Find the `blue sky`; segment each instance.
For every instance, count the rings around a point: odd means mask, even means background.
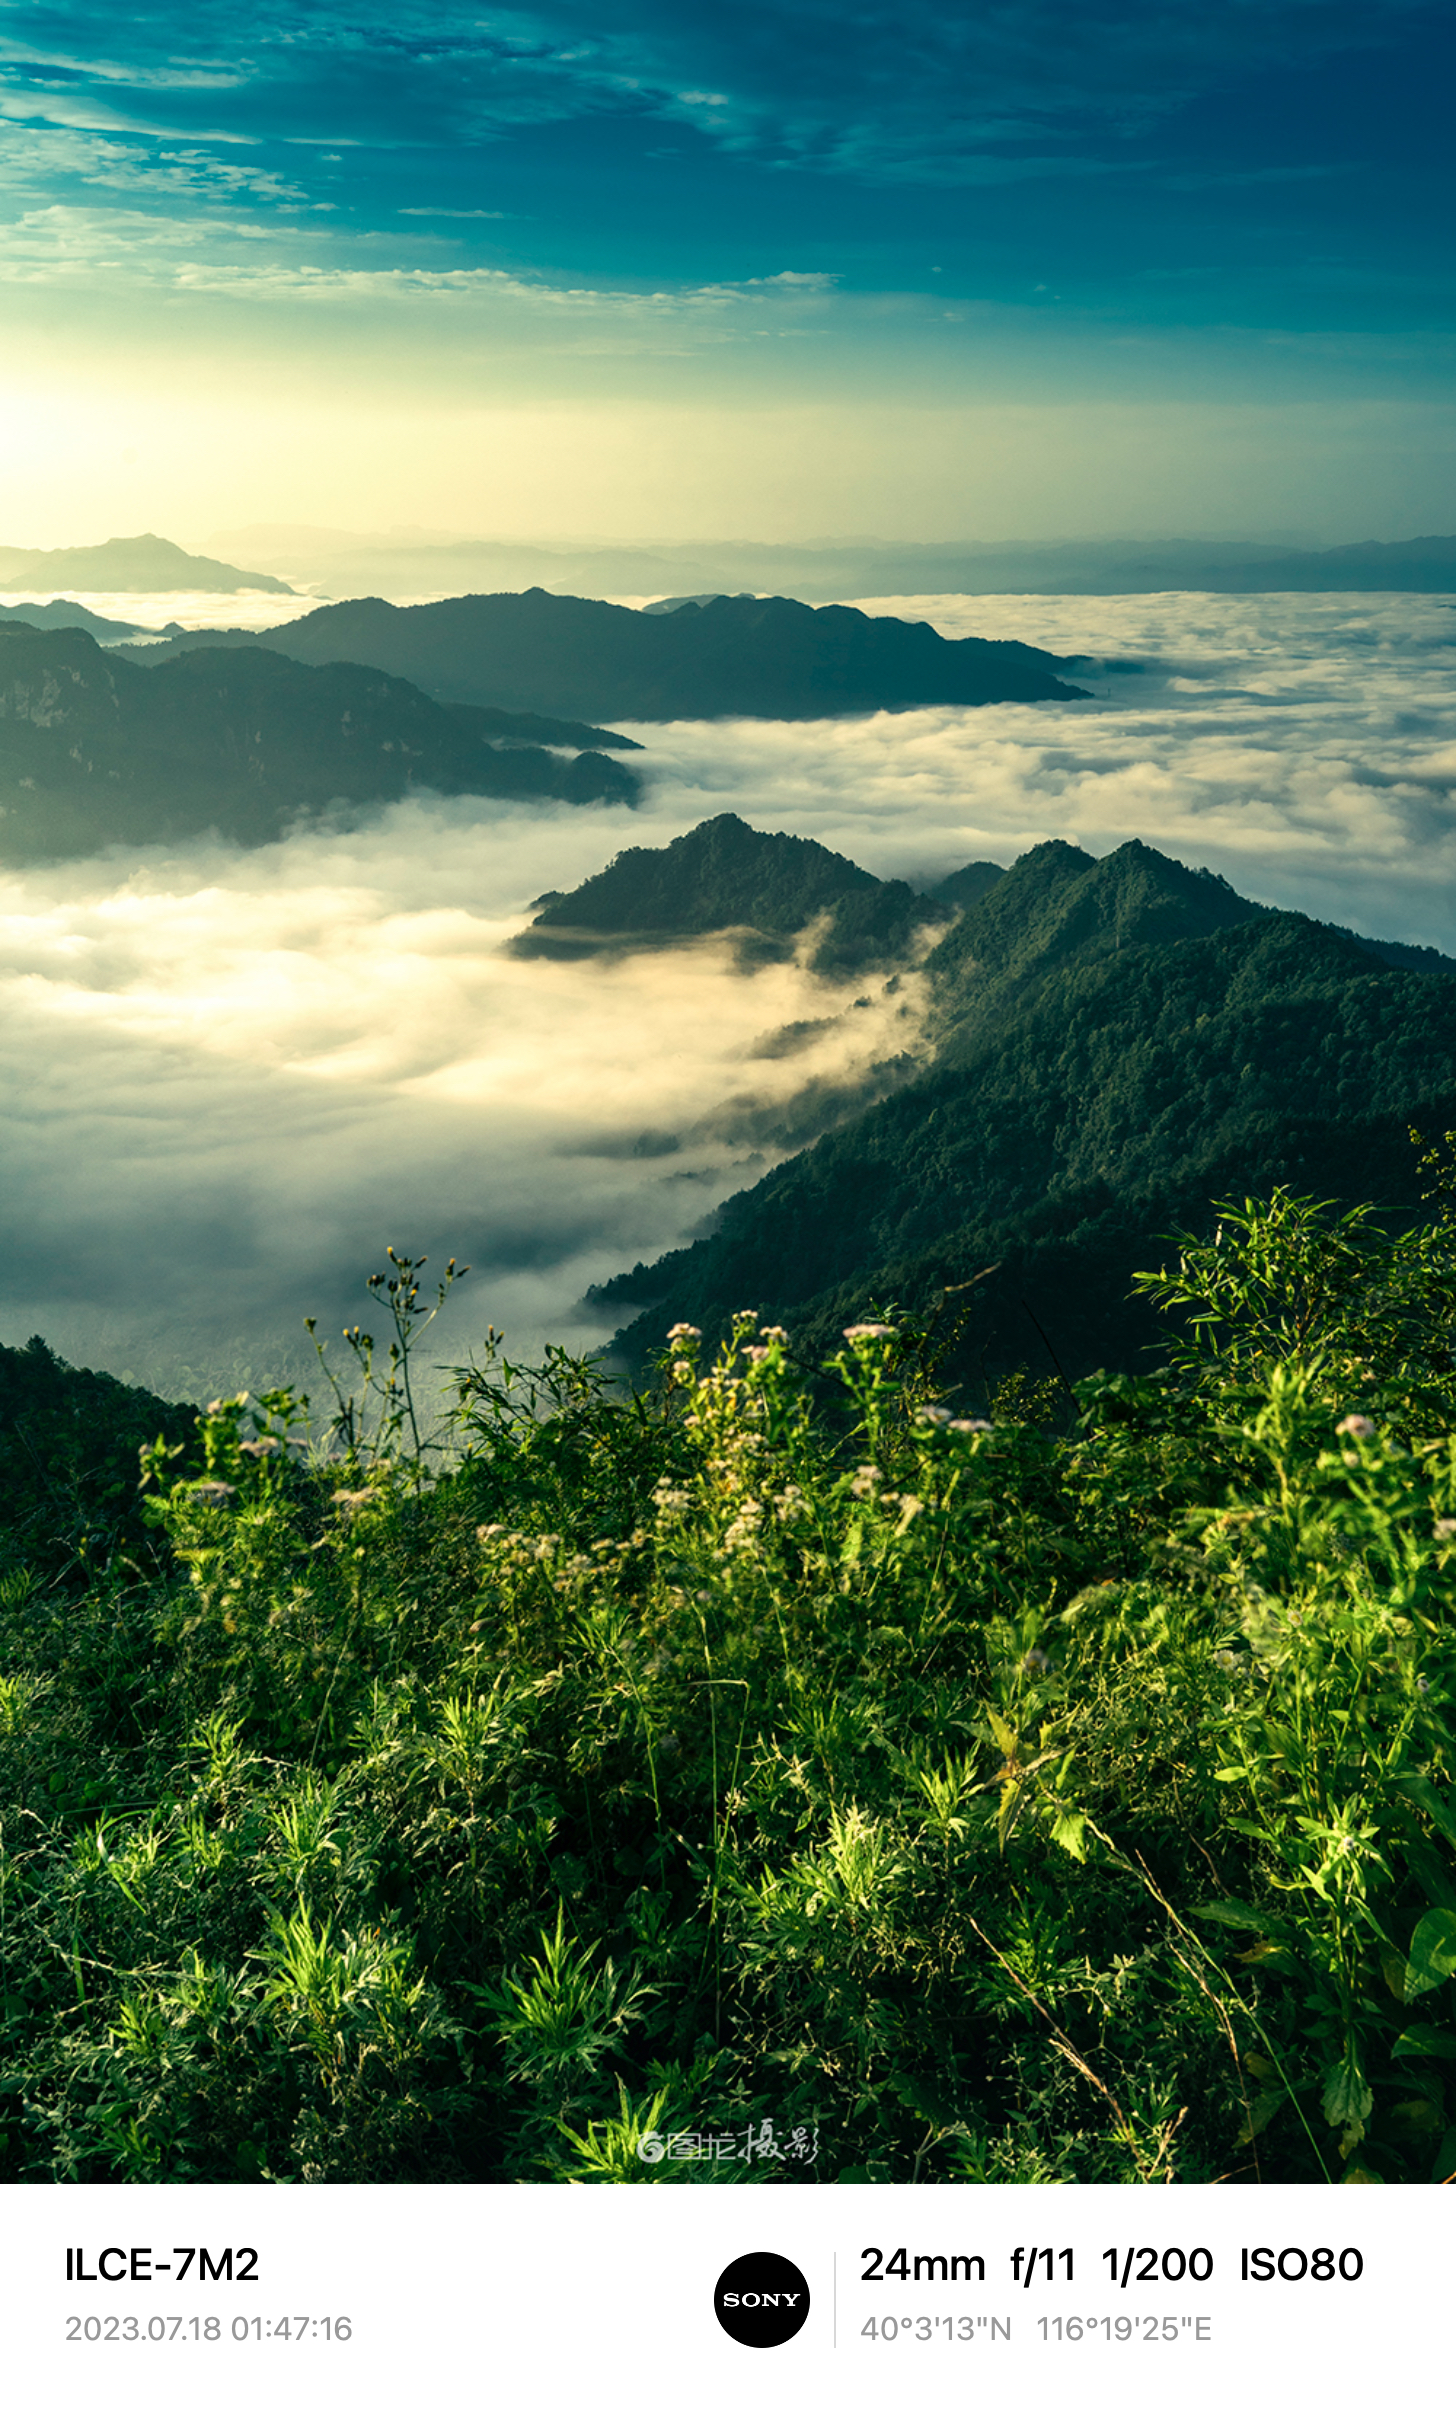
[[[577,4],[507,11],[433,5],[48,7],[0,3],[0,272],[12,334],[5,394],[23,465],[0,474],[1,537],[40,543],[56,516],[147,508],[192,520],[270,517],[641,533],[1057,534],[1139,527],[1397,536],[1456,523],[1449,113],[1456,25],[1448,6],[1235,0],[1087,9],[1051,0],[968,6]]]

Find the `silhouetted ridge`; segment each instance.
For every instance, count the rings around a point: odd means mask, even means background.
[[[188,553],[171,541],[147,533],[137,537],[112,539],[95,546],[32,551],[0,547],[0,589],[78,588],[90,591],[152,593],[174,591],[233,593],[253,590],[292,596],[296,591],[286,582],[270,574],[244,570],[235,565]]]
[[[362,662],[411,681],[430,694],[472,703],[609,721],[752,716],[792,719],[925,705],[1071,700],[1087,693],[1059,679],[1062,659],[1015,641],[947,640],[926,623],[871,616],[847,606],[812,607],[780,597],[723,596],[658,615],[533,588],[522,594],[476,595],[402,608],[375,598],[324,606],[256,641],[302,662]],[[176,653],[202,642],[245,643],[242,633],[210,632],[171,642]]]
[[[193,650],[144,668],[75,629],[44,630],[6,622],[0,634],[0,855],[12,863],[69,856],[109,845],[176,839],[211,829],[249,845],[273,839],[300,813],[385,803],[420,787],[444,793],[633,803],[638,791],[633,775],[596,751],[566,761],[540,747],[492,745],[472,727],[472,717],[436,703],[408,683],[349,663],[308,668],[260,647]]]

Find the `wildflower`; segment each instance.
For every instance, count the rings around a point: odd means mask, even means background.
[[[1438,1541],[1447,1541],[1456,1536],[1456,1518],[1440,1518],[1435,1523],[1435,1536]]]
[[[922,1498],[906,1491],[897,1497],[901,1514],[902,1527],[907,1525],[924,1510],[924,1503]],[[886,1495],[885,1500],[892,1498]]]
[[[980,1418],[952,1419],[949,1424],[948,1431],[962,1434],[991,1432],[992,1428],[991,1421]]]
[[[1240,1658],[1233,1650],[1224,1649],[1213,1652],[1212,1658],[1215,1665],[1229,1673],[1236,1673],[1240,1666]]]
[[[1417,1691],[1424,1695],[1429,1692],[1429,1681],[1426,1676],[1422,1675],[1417,1677],[1416,1683]]]
[[[1021,1660],[1021,1668],[1024,1673],[1032,1675],[1050,1668],[1050,1656],[1040,1647],[1030,1647]]]
[[[763,1344],[748,1346],[745,1355],[749,1363],[755,1365],[761,1364],[770,1355],[768,1346]]]
[[[214,1506],[224,1506],[235,1496],[236,1487],[220,1480],[202,1480],[193,1484],[190,1490],[193,1499],[198,1502]]]
[[[1374,1438],[1377,1431],[1374,1421],[1364,1415],[1353,1413],[1348,1415],[1337,1424],[1336,1433],[1347,1434],[1358,1440],[1369,1440]]]
[[[774,1325],[762,1329],[763,1336],[766,1341],[773,1342],[787,1343],[789,1339],[787,1330],[780,1326]]]
[[[921,1405],[916,1412],[916,1417],[919,1422],[938,1427],[952,1425],[952,1412],[942,1405]]]
[[[666,1339],[670,1342],[676,1342],[701,1339],[701,1330],[695,1326],[684,1322],[679,1322],[669,1329]]]
[[[507,1528],[499,1522],[477,1526],[476,1533],[479,1541],[488,1542],[508,1533]],[[352,1500],[359,1497],[340,1494],[335,1494],[332,1498],[336,1501]]]
[[[370,1490],[366,1488],[354,1490],[340,1489],[331,1494],[331,1502],[349,1511],[356,1510],[369,1502],[372,1498]]]
[[[873,1340],[893,1337],[895,1329],[885,1323],[865,1322],[843,1329],[844,1337],[847,1341]]]
[[[853,1498],[862,1500],[873,1497],[876,1484],[881,1481],[882,1472],[875,1464],[863,1464],[858,1468],[850,1488]]]
[[[671,1363],[671,1374],[674,1381],[680,1383],[691,1382],[694,1372],[692,1364],[689,1360],[679,1357]]]
[[[283,1448],[280,1438],[270,1435],[260,1437],[242,1442],[239,1447],[241,1452],[250,1457],[261,1458],[275,1454]]]

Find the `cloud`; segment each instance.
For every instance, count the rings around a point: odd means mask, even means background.
[[[708,145],[771,168],[947,187],[1095,172],[1189,104],[1262,72],[1301,69],[1400,44],[1428,13],[1414,0],[1388,0],[1377,21],[1350,0],[1274,0],[1256,11],[1233,4],[1191,12],[1178,0],[1122,0],[1091,13],[1071,0],[1025,0],[993,10],[947,10],[927,0],[844,9],[837,0],[745,0],[730,14],[685,10],[675,1],[547,0],[547,5],[470,19],[436,1],[267,9],[250,17],[245,34],[220,0],[133,12],[120,27],[114,12],[70,10],[70,39],[56,43],[53,13],[20,3],[0,52],[6,107],[30,119],[224,142],[354,142],[376,150],[468,150],[510,131],[606,119],[690,128]],[[170,117],[158,126],[143,107],[165,93]],[[211,122],[191,122],[192,98]]]
[[[685,1239],[716,1203],[822,1124],[836,1097],[914,1045],[916,988],[821,981],[791,962],[742,976],[729,945],[710,942],[606,965],[526,964],[502,952],[542,886],[570,886],[631,840],[669,837],[682,823],[671,802],[644,827],[618,813],[407,804],[363,834],[295,839],[250,855],[205,846],[131,870],[104,862],[0,880],[0,1043],[12,1249],[0,1287],[0,1333],[14,1340],[40,1329],[65,1353],[194,1390],[274,1369],[303,1374],[301,1317],[316,1312],[326,1333],[368,1308],[357,1287],[387,1243],[473,1261],[476,1323],[504,1325],[519,1348],[571,1331],[571,1307],[589,1282]],[[760,1057],[786,1025],[818,1024],[801,1049]]]
[[[519,1349],[600,1336],[571,1317],[585,1285],[681,1242],[726,1195],[755,1180],[823,1105],[917,1046],[918,991],[817,983],[796,964],[742,976],[714,941],[603,966],[518,962],[501,949],[542,889],[570,887],[626,844],[659,844],[720,810],[819,839],[882,874],[929,880],[972,858],[1008,862],[1042,838],[1071,837],[1096,854],[1137,836],[1263,900],[1456,953],[1456,750],[1450,738],[1456,609],[1440,598],[1175,596],[1113,598],[902,598],[898,609],[955,633],[1013,637],[1105,659],[1082,706],[924,711],[811,724],[642,725],[650,791],[638,815],[415,800],[354,835],[302,835],[250,855],[212,847],[0,877],[0,1093],[9,1218],[0,1336],[43,1332],[62,1352],[181,1390],[300,1372],[300,1319],[316,1312],[324,1332],[368,1311],[360,1282],[389,1244],[475,1265],[440,1345],[448,1360],[492,1319]]]
[[[728,804],[754,822],[772,813],[883,874],[928,879],[980,854],[1003,862],[1048,836],[1072,836],[1098,854],[1133,836],[1221,872],[1252,897],[1456,953],[1456,825],[1449,730],[1456,661],[1456,608],[1444,598],[1321,595],[1227,597],[1173,594],[1148,597],[893,597],[865,600],[862,610],[929,620],[945,634],[1007,637],[1108,662],[1075,674],[1097,694],[1073,708],[940,709],[821,724],[736,723],[729,745],[720,725],[679,725],[651,736],[656,780],[671,779],[708,814]]]
[[[215,206],[240,199],[290,206],[308,201],[304,187],[257,162],[230,156],[218,159],[193,142],[185,148],[156,149],[114,140],[97,132],[26,125],[7,130],[0,145],[0,191],[24,195],[45,193],[60,179],[103,192],[154,195]]]

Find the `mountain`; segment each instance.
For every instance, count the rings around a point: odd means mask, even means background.
[[[68,599],[58,599],[40,604],[0,605],[0,622],[22,622],[34,628],[80,628],[101,642],[123,640],[141,635],[138,624],[107,619]],[[177,631],[177,624],[171,624],[168,634]]]
[[[918,895],[903,881],[882,881],[812,839],[756,831],[731,812],[702,824],[662,849],[630,848],[570,894],[553,897],[511,947],[524,956],[578,957],[665,945],[710,933],[732,932],[740,938],[740,961],[746,965],[789,954],[795,937],[820,922],[810,965],[814,971],[832,975],[903,959],[916,933],[950,918],[951,907]]]
[[[97,592],[264,592],[288,595],[297,592],[281,579],[187,552],[170,541],[146,533],[140,537],[111,539],[97,546],[36,551],[0,548],[0,589],[11,591],[75,588]]]
[[[1005,868],[992,862],[974,861],[946,876],[929,891],[929,895],[958,909],[966,909],[977,904],[1004,875]]]
[[[642,743],[621,734],[586,723],[530,712],[510,712],[494,707],[453,704],[449,709],[456,720],[493,745],[548,747],[643,752]]]
[[[35,1336],[22,1349],[0,1345],[0,1475],[10,1547],[52,1580],[76,1567],[78,1534],[101,1565],[124,1552],[134,1563],[152,1560],[156,1543],[144,1522],[138,1484],[139,1451],[160,1438],[179,1446],[194,1441],[199,1412],[187,1403],[171,1403],[109,1374],[70,1367]]]
[[[1434,973],[1385,964],[1373,944],[1294,914],[1266,910],[1136,842],[1099,861],[1056,841],[1023,856],[954,927],[927,959],[934,1059],[927,1071],[726,1203],[713,1234],[590,1294],[599,1312],[640,1311],[616,1342],[628,1363],[640,1362],[679,1318],[716,1333],[744,1303],[787,1325],[812,1359],[878,1300],[969,1316],[961,1376],[1024,1363],[1073,1375],[1099,1363],[1129,1365],[1153,1338],[1152,1319],[1126,1301],[1132,1270],[1163,1261],[1171,1229],[1207,1220],[1210,1200],[1288,1185],[1300,1191],[1409,1208],[1417,1185],[1408,1127],[1437,1134],[1456,1125],[1456,962]]]
[[[817,600],[945,593],[1115,594],[1178,591],[1244,592],[1339,590],[1456,592],[1456,536],[1320,548],[1282,541],[1214,540],[1197,537],[907,543],[868,540],[828,546],[712,541],[651,547],[570,543],[532,545],[421,530],[367,534],[274,524],[227,531],[209,541],[232,558],[267,560],[296,583],[318,582],[332,595],[412,597],[541,587],[582,597],[661,597],[667,606],[745,590]]]
[[[594,750],[568,759],[535,745],[494,745],[473,712],[438,704],[404,681],[347,663],[308,668],[261,649],[194,651],[150,667],[119,658],[79,630],[40,631],[10,622],[0,627],[0,855],[11,864],[49,860],[112,845],[174,840],[210,830],[247,845],[270,841],[303,813],[386,803],[420,787],[452,794],[634,803],[639,788],[633,775]]]
[[[200,643],[264,645],[301,662],[361,662],[414,682],[428,694],[480,705],[577,715],[592,720],[653,720],[741,715],[795,719],[933,704],[1064,701],[1087,694],[1057,677],[1062,659],[1013,641],[947,640],[926,623],[868,616],[846,606],[811,607],[779,597],[724,596],[662,616],[533,589],[523,594],[474,595],[403,608],[373,598],[322,607],[263,636],[211,632],[174,640],[166,651],[178,655]]]

